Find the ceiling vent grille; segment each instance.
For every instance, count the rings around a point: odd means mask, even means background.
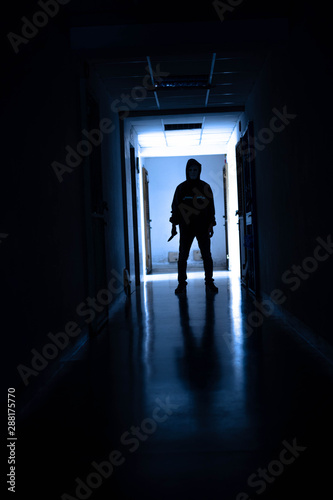
[[[194,75],[196,76],[188,75],[172,75],[164,77],[161,81],[155,83],[155,90],[180,89],[192,89],[190,88],[199,89],[210,89],[212,86],[208,82],[209,77],[206,75]]]
[[[178,124],[164,124],[164,130],[167,131],[185,130],[200,129],[202,128],[202,123],[185,123],[181,124],[177,123]]]

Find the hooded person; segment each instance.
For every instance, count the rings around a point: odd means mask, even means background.
[[[174,293],[178,294],[186,291],[187,281],[187,262],[191,246],[195,237],[197,239],[203,260],[204,265],[206,290],[210,290],[217,294],[218,290],[213,281],[213,263],[210,248],[210,239],[214,233],[213,228],[216,224],[215,215],[215,208],[212,190],[208,184],[200,179],[201,171],[201,164],[194,159],[189,159],[186,165],[186,181],[178,185],[175,191],[172,203],[172,207],[170,221],[172,224],[172,237],[177,233],[176,226],[179,225],[180,235],[179,257],[178,264],[178,286]]]

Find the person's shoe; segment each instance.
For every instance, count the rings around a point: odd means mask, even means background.
[[[213,281],[208,281],[210,282],[206,282],[206,292],[218,293],[218,288],[214,285]]]
[[[183,294],[181,293],[186,293],[186,288],[187,284],[186,282],[184,283],[179,283],[177,288],[175,290],[175,294],[178,295]]]

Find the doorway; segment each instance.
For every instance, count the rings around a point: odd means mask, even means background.
[[[224,202],[224,217],[223,215],[224,220],[225,234],[226,257],[226,270],[229,270],[229,239],[228,235],[229,205],[229,193],[228,170],[228,165],[225,159],[225,163],[223,167],[223,180]]]
[[[131,179],[132,203],[133,231],[134,257],[135,281],[135,285],[138,286],[140,285],[140,271],[139,248],[138,223],[138,208],[137,185],[137,171],[138,159],[135,154],[135,148],[130,144],[130,157]]]
[[[177,266],[179,250],[179,227],[176,235],[170,240],[172,226],[170,220],[173,199],[176,187],[186,180],[186,165],[189,157],[185,156],[145,157],[143,174],[144,196],[142,225],[145,230],[143,237],[147,254],[146,258],[145,269],[154,274],[177,273]],[[196,160],[203,165],[203,180],[211,186],[213,192],[217,225],[214,228],[214,235],[211,241],[211,250],[214,263],[214,270],[226,270],[226,230],[224,217],[226,208],[225,206],[223,180],[223,167],[225,163],[225,154],[217,155],[195,155]],[[203,272],[203,263],[197,240],[195,239],[192,245],[188,260],[188,271]]]
[[[149,182],[148,171],[142,166],[142,178],[143,200],[143,219],[144,231],[145,253],[145,264],[146,274],[150,274],[152,271],[152,265],[151,242],[151,227],[150,225],[151,221],[150,217],[149,196]]]

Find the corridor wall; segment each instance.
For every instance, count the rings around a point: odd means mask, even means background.
[[[282,290],[285,297],[282,307],[327,340],[333,341],[331,331],[327,329],[332,291],[329,276],[332,276],[333,264],[331,240],[332,226],[329,200],[331,196],[331,169],[327,146],[331,140],[332,100],[326,97],[330,96],[332,87],[332,74],[327,71],[328,63],[327,47],[320,43],[320,36],[315,39],[311,22],[304,22],[292,27],[288,43],[283,47],[272,51],[246,103],[246,109],[241,121],[241,129],[243,134],[249,120],[253,120],[254,130],[252,153],[255,157],[259,246],[259,261],[261,292],[269,296],[275,289]],[[327,257],[319,261],[316,255],[320,241],[324,241],[320,254]],[[325,96],[323,105],[318,104],[318,95]],[[314,62],[309,76],[309,60]]]

